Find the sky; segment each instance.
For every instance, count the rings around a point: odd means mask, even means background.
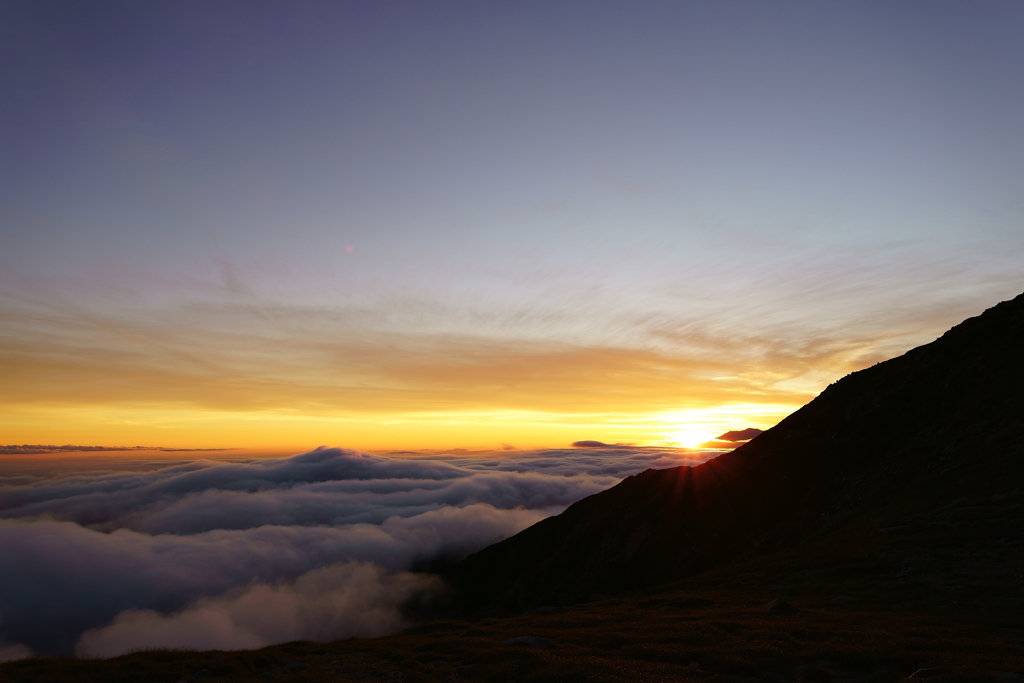
[[[960,321],[1024,290],[1024,6],[1014,2],[202,2],[1,2],[0,7],[0,418],[0,443],[308,450],[320,444],[358,449],[551,448],[584,439],[644,445],[689,444],[733,428],[770,427],[841,376],[930,341]]]

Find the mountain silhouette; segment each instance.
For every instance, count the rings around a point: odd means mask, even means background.
[[[1013,591],[1024,571],[1020,532],[1024,525],[1024,301],[1022,294],[958,325],[933,342],[846,377],[826,388],[817,398],[747,444],[702,465],[642,472],[458,563],[445,574],[468,614],[509,615],[535,606],[579,603],[594,593],[619,593],[661,584],[726,566],[753,566],[789,552],[797,576],[813,558],[829,556],[834,576],[853,574],[890,582],[910,574],[940,573],[936,585],[954,575],[966,586],[992,585],[996,591]]]

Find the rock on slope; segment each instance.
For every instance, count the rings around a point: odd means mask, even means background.
[[[542,604],[573,603],[594,592],[613,593],[666,582],[734,561],[797,548],[847,527],[876,535],[901,526],[929,536],[933,548],[963,545],[966,539],[997,535],[989,545],[1019,543],[1021,534],[1007,540],[1005,529],[1024,529],[1024,298],[1022,294],[958,325],[932,343],[841,379],[783,422],[734,451],[699,466],[645,471],[457,564],[447,575],[470,614],[511,614]],[[1018,573],[1022,549],[1016,545],[1016,563],[1006,571]]]

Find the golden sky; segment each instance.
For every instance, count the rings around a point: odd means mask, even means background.
[[[838,334],[802,325],[799,338],[786,326],[773,328],[747,314],[748,324],[689,324],[670,333],[658,326],[635,330],[631,344],[591,343],[453,332],[387,330],[336,311],[296,306],[257,306],[252,301],[188,304],[162,309],[84,310],[83,304],[57,306],[22,300],[0,308],[9,334],[0,337],[0,372],[3,382],[0,428],[5,443],[304,449],[323,444],[365,449],[559,446],[585,439],[644,445],[692,444],[731,429],[772,426],[832,381],[934,336],[946,322],[926,315],[901,321],[890,319],[872,334]]]

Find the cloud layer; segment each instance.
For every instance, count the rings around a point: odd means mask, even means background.
[[[27,646],[38,651],[109,655],[137,647],[186,646],[201,648],[249,647],[299,638],[329,639],[355,635],[378,635],[404,626],[399,606],[416,593],[437,588],[429,577],[408,571],[437,561],[458,559],[506,537],[642,469],[699,463],[710,456],[690,451],[616,448],[529,452],[503,457],[389,457],[327,447],[289,458],[241,462],[196,461],[144,472],[84,471],[55,477],[11,480],[0,485],[0,563],[0,641]],[[265,616],[251,616],[260,604],[266,604]]]
[[[131,609],[119,614],[109,626],[87,631],[81,638],[76,649],[78,654],[88,656],[112,656],[133,648],[172,647],[198,647],[223,650],[256,648],[275,643],[297,640],[327,641],[348,636],[380,636],[399,630],[406,624],[394,605],[418,592],[435,589],[439,581],[428,575],[407,573],[388,574],[372,563],[349,562],[309,571],[292,583],[273,585],[255,583],[234,594],[200,600],[185,610],[169,615],[150,610]]]

